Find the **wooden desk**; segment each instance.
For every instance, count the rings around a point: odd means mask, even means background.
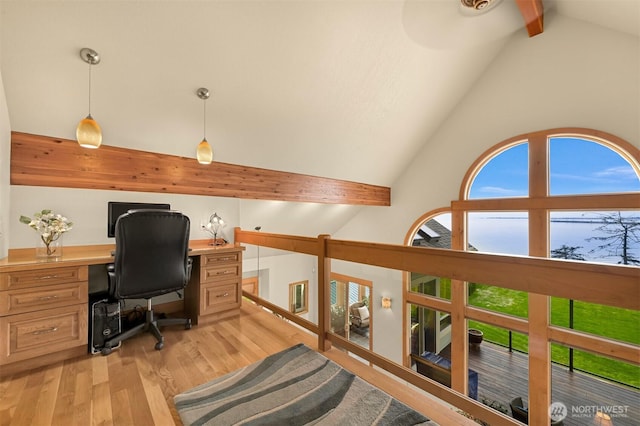
[[[64,246],[63,256],[54,260],[41,260],[35,258],[35,249],[9,249],[9,256],[0,260],[0,377],[88,353],[88,336],[89,266],[111,263],[113,259],[111,253],[115,248],[115,244],[84,246]],[[185,290],[184,311],[195,324],[212,321],[222,317],[239,314],[241,304],[242,256],[243,247],[239,245],[209,246],[208,240],[195,240],[190,242],[190,255],[194,260],[190,283]]]

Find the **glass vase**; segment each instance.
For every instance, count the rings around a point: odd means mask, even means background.
[[[57,259],[62,257],[63,247],[63,240],[62,235],[48,244],[47,245],[40,235],[38,235],[36,246],[36,258],[45,260],[46,259]]]

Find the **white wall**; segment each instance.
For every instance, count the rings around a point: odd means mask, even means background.
[[[278,255],[274,255],[271,249],[271,255],[264,256],[264,253],[269,251],[262,249],[259,261],[260,275],[259,290],[262,297],[286,310],[289,310],[289,284],[302,281],[309,280],[309,311],[299,316],[317,324],[318,313],[317,306],[317,257],[301,254],[289,254],[282,252]],[[256,276],[258,258],[243,259],[243,275],[247,277]]]
[[[379,354],[397,362],[401,362],[402,342],[401,322],[398,330],[398,319],[402,319],[402,277],[401,272],[393,270],[348,262],[333,260],[331,266],[332,272],[349,276],[371,280],[372,286],[369,308],[372,319],[371,336],[374,351]],[[391,309],[382,309],[381,304],[382,296],[391,298]],[[397,354],[400,349],[400,355]]]
[[[10,195],[9,175],[10,171],[9,163],[10,159],[10,132],[11,128],[10,124],[1,70],[0,72],[0,258],[6,257],[9,245],[9,228],[8,223],[9,217]],[[2,32],[0,31],[0,63],[2,58],[1,39]],[[0,20],[0,29],[2,24]]]
[[[224,238],[233,242],[233,225],[239,223],[239,203],[237,199],[216,197],[196,197],[184,195],[112,191],[103,191],[57,188],[47,188],[23,186],[12,186],[9,225],[12,231],[10,248],[33,247],[36,241],[37,233],[27,226],[18,222],[19,215],[32,216],[35,212],[48,208],[64,215],[73,222],[73,229],[64,235],[64,245],[107,244],[116,242],[107,237],[107,201],[148,202],[170,203],[173,209],[181,211],[191,218],[191,239],[205,239],[210,237],[200,229],[201,222],[206,220],[215,211],[229,224],[223,228]]]
[[[450,206],[450,201],[457,199],[462,179],[468,168],[483,152],[504,139],[531,131],[560,127],[585,127],[605,131],[621,137],[636,146],[640,146],[640,45],[638,38],[566,18],[559,17],[545,21],[545,33],[530,39],[513,38],[433,137],[429,139],[403,175],[392,186],[392,208],[365,208],[333,237],[344,239],[378,241],[401,244],[412,223],[429,210]],[[401,309],[395,310],[384,324],[386,336],[401,335]],[[374,349],[396,360],[401,360],[401,344],[386,348],[386,340],[374,339]],[[380,283],[392,295],[402,294],[396,287],[397,279]],[[378,284],[374,274],[365,270],[361,278],[374,280],[374,288]]]
[[[238,226],[246,230],[253,230],[257,226],[261,226],[263,232],[276,233],[286,233],[313,237],[323,233],[330,233],[357,213],[362,207],[341,205],[328,205],[274,201],[242,200],[233,198],[198,196],[172,194],[90,190],[20,186],[11,186],[10,202],[1,204],[8,209],[6,225],[11,231],[10,248],[34,247],[37,234],[27,226],[18,222],[19,215],[31,217],[35,212],[48,208],[65,215],[74,223],[73,229],[64,235],[64,245],[105,244],[114,243],[114,239],[107,239],[107,201],[149,202],[169,203],[173,209],[180,210],[191,218],[191,239],[206,239],[209,235],[200,230],[200,226],[214,211],[226,221],[222,236],[228,241],[232,243],[234,227]],[[6,143],[2,145],[6,150],[6,161],[9,162],[9,130],[6,134]],[[255,256],[254,250],[247,250],[244,257],[251,258]],[[6,171],[8,184],[8,167],[2,167],[2,174]]]

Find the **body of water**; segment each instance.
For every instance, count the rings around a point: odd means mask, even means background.
[[[506,213],[470,213],[469,218],[469,243],[479,251],[494,253],[524,255],[528,255],[528,222],[526,214]],[[597,249],[609,241],[589,240],[589,238],[607,236],[611,235],[596,229],[602,226],[601,218],[590,212],[587,217],[573,211],[571,216],[554,214],[551,219],[550,234],[550,250],[558,249],[564,245],[571,247],[580,247],[575,251],[589,261],[616,264],[622,260],[620,248]],[[628,241],[631,252],[636,258],[640,257],[640,244],[629,237]],[[640,221],[637,212],[632,212],[636,221]]]

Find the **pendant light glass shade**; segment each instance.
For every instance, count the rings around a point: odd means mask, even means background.
[[[84,148],[98,148],[102,142],[102,137],[101,128],[91,115],[91,67],[99,63],[100,62],[100,58],[97,52],[89,48],[83,48],[80,52],[81,59],[89,64],[89,92],[88,96],[89,112],[86,118],[80,121],[76,130],[76,137],[79,145]]]
[[[205,138],[198,144],[197,150],[197,159],[200,164],[210,164],[213,159],[213,151],[210,145]]]
[[[196,93],[199,98],[203,100],[203,140],[198,144],[196,153],[197,155],[197,160],[200,164],[207,165],[212,163],[213,157],[213,152],[212,148],[208,142],[206,138],[206,101],[210,96],[210,91],[206,88],[199,88]]]
[[[89,115],[85,119],[81,120],[76,129],[76,137],[80,146],[84,148],[97,148],[101,145],[102,137],[101,129],[98,123]]]

